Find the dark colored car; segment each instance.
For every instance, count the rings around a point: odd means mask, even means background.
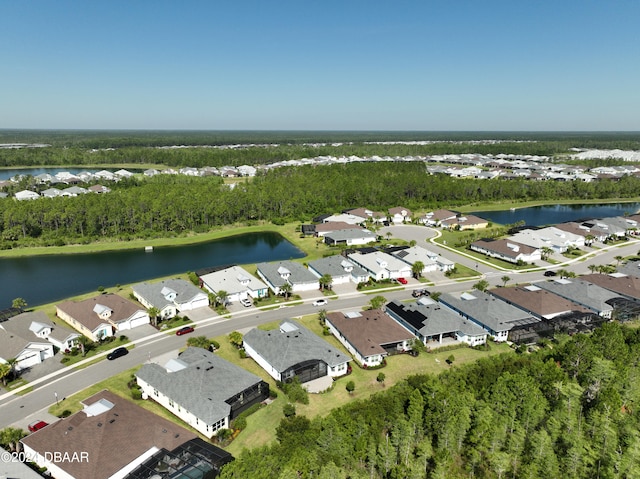
[[[177,331],[176,334],[177,335],[179,336],[190,333],[194,331],[194,328],[190,326],[185,326]]]
[[[120,347],[115,349],[107,355],[107,359],[109,360],[113,360],[117,358],[125,355],[129,353],[128,352],[127,348],[123,347]]]
[[[418,298],[416,297],[426,296],[424,295],[428,296],[430,295],[429,291],[425,289],[417,289],[412,292],[412,296]]]
[[[47,426],[48,424],[47,422],[40,420],[32,423],[28,425],[28,429],[30,432],[34,432],[39,430]]]
[[[557,273],[554,271],[548,270],[544,272],[544,276],[549,277],[556,276]]]

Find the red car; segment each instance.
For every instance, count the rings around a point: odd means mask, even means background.
[[[179,336],[190,333],[194,331],[194,328],[190,326],[185,326],[177,331],[176,334],[177,335]]]
[[[408,284],[408,282],[405,278],[401,277],[397,279],[398,282],[404,285]]]
[[[34,432],[39,430],[47,426],[48,424],[47,422],[40,420],[32,423],[28,425],[28,429],[30,432]]]

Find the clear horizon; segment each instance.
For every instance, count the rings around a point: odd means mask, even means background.
[[[636,21],[640,16],[640,4],[635,2],[541,1],[534,4],[497,0],[485,2],[406,1],[392,4],[380,0],[312,3],[287,1],[271,4],[250,0],[235,2],[125,2],[121,0],[105,3],[37,0],[33,2],[1,2],[0,13],[6,20],[0,32],[3,100],[0,112],[0,129],[21,130],[318,131],[453,132],[640,132],[640,95],[636,94],[640,67],[634,60],[640,47]]]

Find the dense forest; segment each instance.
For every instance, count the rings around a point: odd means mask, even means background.
[[[615,198],[636,197],[640,189],[640,178],[624,177],[618,181],[584,182],[538,182],[518,179],[492,180],[455,179],[445,175],[428,175],[423,162],[353,163],[342,165],[290,167],[275,169],[229,188],[219,177],[197,177],[158,175],[152,178],[134,178],[115,184],[111,193],[82,195],[77,197],[42,198],[34,201],[0,201],[0,248],[41,245],[58,245],[103,239],[122,240],[137,238],[164,237],[192,232],[201,232],[222,225],[268,221],[280,224],[291,221],[308,222],[314,215],[338,212],[348,208],[365,207],[382,210],[401,205],[415,211],[487,201],[513,201],[587,198]]]
[[[388,390],[332,411],[328,416],[311,420],[303,416],[284,418],[277,430],[277,443],[245,452],[223,470],[222,478],[284,479],[305,478],[331,479],[358,478],[412,479],[503,478],[640,478],[640,331],[608,322],[589,336],[580,334],[531,354],[497,356],[452,369],[440,375],[412,377]]]

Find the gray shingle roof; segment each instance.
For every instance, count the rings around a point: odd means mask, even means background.
[[[184,303],[189,301],[199,294],[205,294],[204,292],[189,282],[181,279],[169,279],[154,283],[149,283],[145,282],[134,285],[132,289],[135,293],[144,298],[155,307],[161,310],[168,305],[174,304],[169,300],[163,295],[171,290],[176,293],[175,303]]]
[[[158,364],[145,364],[135,375],[162,393],[206,423],[212,424],[230,415],[231,407],[225,401],[248,388],[262,381],[260,378],[202,348],[189,347],[177,358],[188,366],[186,368],[170,372]]]
[[[514,306],[510,305],[505,302],[478,290],[474,290],[470,293],[464,293],[460,296],[456,296],[446,293],[441,295],[440,301],[446,305],[495,332],[508,331],[512,329],[516,324],[524,321],[537,322],[531,315]]]
[[[327,274],[331,275],[333,277],[338,277],[347,275],[351,275],[358,277],[367,276],[367,272],[353,262],[340,255],[335,255],[309,262],[309,267],[312,268],[322,275]],[[344,269],[347,267],[351,267],[352,271],[348,272]]]
[[[438,303],[430,304],[421,304],[411,303],[405,304],[398,301],[394,301],[387,304],[386,309],[391,316],[400,318],[405,322],[410,325],[422,335],[426,337],[454,332],[460,332],[468,336],[474,336],[481,335],[486,333],[481,327],[466,319],[454,311]]]
[[[314,283],[318,281],[317,277],[302,265],[298,263],[290,261],[278,261],[280,262],[259,263],[257,266],[257,270],[261,272],[264,277],[275,287],[280,287],[287,281],[281,276],[281,272],[287,270],[290,275],[288,278],[288,282],[293,285],[298,284]]]
[[[561,279],[557,280],[547,281],[536,283],[536,286],[582,305],[598,313],[612,311],[613,307],[605,302],[612,299],[620,297],[620,295],[586,281],[578,280],[573,280]]]
[[[350,358],[310,331],[292,320],[286,320],[281,323],[281,329],[266,331],[255,328],[246,333],[244,337],[244,343],[252,348],[259,354],[272,366],[281,373],[291,367],[301,362],[309,360],[322,360],[329,366],[336,366],[348,362]]]
[[[370,239],[374,242],[377,238],[376,235],[370,231],[365,229],[356,229],[352,228],[350,229],[346,229],[334,231],[329,233],[325,234],[325,238],[328,238],[336,242],[346,241],[352,239],[359,239],[363,238]]]

